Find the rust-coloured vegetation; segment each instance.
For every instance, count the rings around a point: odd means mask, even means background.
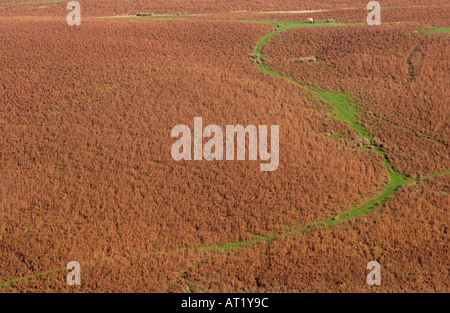
[[[65,1],[19,3],[1,0],[0,5],[0,260],[0,292],[103,292],[298,292],[449,291],[449,178],[445,171],[449,170],[448,35],[422,32],[432,26],[448,26],[448,3],[440,0],[429,1],[426,7],[392,0],[383,15],[387,24],[376,28],[360,25],[282,30],[262,47],[263,57],[255,56],[255,49],[264,37],[290,21],[301,21],[310,16],[331,23],[365,23],[367,1],[230,1],[212,5],[210,1],[129,1],[84,1],[82,27],[67,27]],[[202,116],[204,125],[280,125],[280,167],[273,173],[260,172],[260,161],[174,161],[170,154],[172,126],[183,124],[193,126],[193,117]],[[321,100],[310,89],[351,94],[359,124],[373,139],[335,116],[332,105]],[[367,262],[377,260],[383,265],[383,285],[378,289],[365,284]],[[74,259],[82,264],[83,283],[80,288],[67,287],[65,265]],[[342,220],[343,213],[362,207],[395,183],[402,187],[356,217]],[[304,14],[257,12],[329,9],[329,11]],[[264,66],[280,73],[279,78],[260,70]],[[399,171],[400,182],[392,182],[392,170]],[[153,16],[133,17],[138,12],[152,12]],[[269,24],[245,20],[277,21]],[[133,18],[116,16],[129,13]],[[349,5],[356,9],[340,10]]]

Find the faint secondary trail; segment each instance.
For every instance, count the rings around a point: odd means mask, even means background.
[[[269,243],[278,238],[300,234],[305,234],[317,227],[323,227],[330,226],[363,216],[371,213],[378,207],[385,204],[387,200],[395,194],[399,188],[409,183],[417,182],[436,177],[450,174],[450,170],[427,175],[421,178],[408,179],[403,175],[396,171],[393,166],[389,161],[385,152],[379,149],[379,147],[372,144],[367,149],[372,149],[376,152],[387,171],[390,181],[381,193],[374,197],[366,200],[362,205],[354,206],[351,210],[343,212],[340,215],[323,220],[309,223],[284,233],[277,233],[266,236],[258,236],[254,235],[252,240],[240,242],[232,242],[221,246],[213,245],[196,247],[189,249],[165,250],[160,250],[119,257],[112,256],[98,260],[81,263],[82,266],[94,266],[99,263],[117,261],[125,259],[135,259],[144,258],[156,255],[178,253],[188,251],[197,252],[215,250],[227,250],[236,249],[258,243],[265,242]],[[247,22],[273,24],[274,31],[263,37],[257,45],[254,52],[257,57],[257,65],[259,69],[269,75],[288,80],[290,82],[298,85],[315,93],[317,99],[330,103],[335,109],[336,118],[344,122],[361,136],[368,139],[372,142],[373,138],[370,134],[359,122],[356,107],[351,103],[349,94],[322,91],[314,87],[304,85],[290,77],[285,77],[280,73],[271,69],[264,63],[262,50],[265,44],[273,37],[281,32],[296,28],[317,27],[331,27],[357,25],[364,25],[362,24],[334,23],[325,23],[327,22],[316,23],[277,21],[256,21],[228,20],[235,22]],[[0,283],[0,287],[8,287],[17,282],[28,279],[38,278],[45,274],[49,274],[67,270],[64,268],[56,268],[58,269],[47,270],[31,275],[8,280]]]
[[[419,39],[408,56],[407,58],[408,72],[409,75],[408,80],[406,84],[408,84],[412,82],[415,78],[415,70],[414,65],[412,61],[412,57],[413,58],[415,54],[423,43],[424,42],[420,39]]]

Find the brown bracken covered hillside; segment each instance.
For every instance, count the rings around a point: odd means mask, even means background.
[[[67,1],[0,1],[0,292],[361,292],[449,292],[449,122],[449,37],[445,30],[450,19],[448,1],[391,1],[383,14],[383,26],[366,26],[367,1],[243,1],[124,1],[82,1],[82,26],[67,26]],[[182,123],[193,129],[194,117],[203,117],[203,125],[280,125],[280,166],[275,172],[260,172],[261,161],[175,161],[171,155],[171,129]],[[350,95],[356,125],[336,115],[332,102],[317,97],[320,92]],[[82,263],[82,286],[67,286],[65,266],[70,260]],[[375,259],[382,265],[383,286],[368,287],[366,264]],[[265,11],[327,10],[311,13]],[[312,25],[300,24],[313,16],[319,23]],[[154,14],[143,18],[134,16],[142,11]],[[263,46],[263,36],[274,33]],[[329,27],[323,27],[320,20],[328,20]]]

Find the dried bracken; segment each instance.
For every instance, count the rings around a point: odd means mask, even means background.
[[[427,34],[417,31],[448,20],[448,1],[431,0],[426,8],[412,5],[418,1],[390,0],[389,10],[383,11],[384,21],[405,21],[409,23],[371,28],[367,26],[318,27],[322,19],[331,23],[365,21],[367,1],[361,1],[361,9],[338,10],[347,6],[355,6],[355,1],[275,1],[271,0],[211,1],[121,1],[99,0],[83,2],[81,27],[70,27],[65,23],[66,3],[56,1],[48,4],[0,0],[0,249],[0,292],[308,292],[315,291],[372,292],[365,282],[366,264],[375,259],[383,265],[383,284],[377,291],[448,291],[449,176],[425,179],[424,175],[449,170],[448,77],[448,36]],[[174,161],[169,152],[174,140],[169,134],[175,125],[184,124],[191,127],[195,116],[201,116],[205,125],[280,125],[280,167],[273,173],[260,172],[260,161]],[[373,141],[334,117],[331,105],[316,98],[311,91],[280,77],[270,76],[259,69],[265,65],[307,86],[350,93],[357,109],[359,122],[373,137]],[[291,231],[317,221],[338,220],[341,214],[376,198],[391,183],[384,157],[401,173],[414,177],[394,196],[378,204],[373,213],[325,228],[316,223],[295,236]],[[67,287],[65,265],[74,259],[82,264],[82,287]],[[284,20],[303,20],[315,18],[314,28],[283,30]],[[264,58],[254,52],[261,38],[277,29],[277,35],[263,47]],[[302,14],[257,12],[325,8],[331,11]],[[246,19],[277,20],[274,24],[237,21]],[[129,14],[132,18],[97,18]],[[150,11],[152,16],[135,17]]]

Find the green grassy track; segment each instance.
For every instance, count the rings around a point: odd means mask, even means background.
[[[433,34],[431,33],[445,34],[450,33],[450,27],[436,27],[438,28],[429,29],[424,32],[428,33]]]
[[[316,98],[330,103],[334,108],[334,112],[337,119],[341,120],[358,133],[361,137],[366,138],[373,142],[373,138],[370,134],[359,122],[357,109],[351,101],[351,96],[348,94],[333,92],[319,90],[313,87],[304,85],[290,77],[285,77],[280,73],[269,68],[264,62],[263,46],[273,37],[283,31],[298,28],[313,27],[348,26],[357,24],[321,23],[316,23],[312,24],[303,22],[286,22],[273,32],[263,37],[254,50],[258,60],[257,65],[259,69],[269,75],[286,79],[291,82],[303,87],[316,94]],[[389,184],[385,186],[383,191],[373,198],[367,200],[363,205],[354,207],[349,211],[341,213],[338,217],[331,218],[324,221],[315,222],[299,228],[289,234],[307,233],[313,225],[320,227],[329,226],[373,212],[375,208],[386,203],[389,198],[395,195],[398,189],[406,184],[419,181],[419,179],[408,179],[403,175],[394,169],[393,165],[389,162],[385,152],[381,150],[375,145],[371,144],[369,148],[374,150],[379,156],[389,176]],[[444,172],[432,174],[424,177],[426,179],[444,175],[450,174],[449,170]],[[438,28],[436,32],[448,32],[449,28]],[[281,22],[268,22],[275,25]],[[264,20],[263,23],[268,23]]]

